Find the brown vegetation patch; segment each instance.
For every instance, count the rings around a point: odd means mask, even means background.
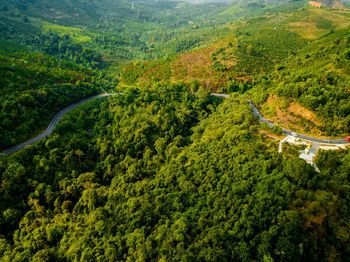
[[[297,103],[293,102],[288,106],[287,110],[294,113],[294,114],[299,115],[313,122],[314,123],[319,126],[324,126],[324,124],[318,121],[316,116],[315,113],[309,110]]]
[[[265,117],[272,122],[282,127],[298,132],[312,135],[322,137],[322,133],[319,128],[325,125],[316,119],[315,114],[311,111],[306,109],[297,103],[295,102],[290,103],[289,101],[282,97],[278,97],[272,94],[268,99],[261,107],[261,111],[264,116]]]
[[[229,56],[230,59],[221,60],[220,62],[228,68],[228,70],[230,70],[234,68],[234,67],[237,63],[235,57],[234,58],[232,54],[230,58]]]
[[[338,1],[335,1],[332,6],[333,8],[342,9],[344,8],[344,4]]]
[[[310,3],[308,4],[314,7],[319,8],[323,6],[323,3],[322,3],[315,1],[311,1],[307,2]]]
[[[191,52],[178,55],[173,62],[171,66],[172,70],[172,81],[182,81],[189,82],[194,79],[196,79],[200,81],[204,87],[212,89],[214,91],[218,88],[226,84],[226,75],[216,71],[213,67],[212,55],[220,48],[224,46],[228,46],[228,43],[232,41],[232,37],[220,40],[214,43],[207,47],[196,50]],[[229,57],[225,60],[219,59],[220,63],[224,64],[228,69],[232,69],[236,63],[233,57]]]
[[[213,47],[207,47],[190,53],[180,54],[175,60],[172,65],[173,72],[173,76],[174,80],[181,80],[188,81],[194,79],[205,79],[209,78],[212,74],[211,61],[211,56],[215,50]]]

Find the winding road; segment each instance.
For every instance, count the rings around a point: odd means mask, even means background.
[[[77,102],[66,107],[60,111],[54,116],[46,130],[45,130],[40,134],[37,136],[18,145],[12,147],[0,153],[5,155],[9,155],[18,151],[24,148],[25,146],[34,144],[36,142],[46,137],[51,134],[55,127],[61,119],[66,113],[79,106],[93,99],[116,95],[116,94],[120,94],[118,93],[110,93],[106,94],[102,94],[89,97],[81,100]]]
[[[334,145],[345,144],[350,144],[345,138],[337,139],[324,139],[307,136],[302,134],[293,132],[289,130],[282,128],[281,128],[283,133],[287,135],[293,136],[298,138],[312,142],[326,144]],[[250,101],[249,100],[248,104],[252,107],[254,115],[259,117],[259,121],[262,122],[266,123],[271,127],[275,126],[273,123],[264,118],[254,104]]]
[[[37,136],[23,143],[10,148],[0,153],[4,155],[9,155],[18,151],[24,148],[25,146],[30,145],[46,137],[51,134],[55,127],[61,119],[66,113],[79,106],[93,99],[98,98],[106,97],[116,95],[121,93],[105,93],[107,94],[102,94],[89,97],[81,100],[73,104],[68,106],[60,111],[54,116],[46,130]],[[345,138],[339,139],[324,139],[316,138],[296,133],[286,129],[282,128],[282,132],[287,135],[289,135],[300,138],[300,139],[318,143],[328,144],[332,145],[335,144],[339,145],[340,144],[350,144]],[[259,117],[259,121],[266,123],[271,127],[275,126],[273,123],[264,118],[254,104],[250,101],[247,103],[252,107],[254,115]],[[226,94],[211,93],[211,95],[226,98],[230,96]]]
[[[350,144],[345,138],[337,139],[324,139],[307,136],[302,134],[293,132],[289,130],[282,128],[281,128],[283,133],[287,135],[293,136],[298,138],[312,142],[324,144],[336,145],[343,144]],[[268,120],[264,118],[255,105],[250,101],[248,101],[249,105],[252,107],[254,115],[259,117],[259,121],[262,122],[267,123],[271,128],[275,126],[273,123]],[[211,95],[217,96],[225,98],[229,97],[230,96],[226,94],[222,94],[212,93]]]

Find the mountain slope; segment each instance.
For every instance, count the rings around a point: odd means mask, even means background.
[[[345,135],[349,130],[350,42],[349,11],[302,7],[305,1],[295,1],[276,6],[280,1],[240,1],[219,5],[214,4],[196,5],[183,2],[143,0],[134,2],[105,0],[17,0],[0,2],[9,5],[0,11],[1,37],[23,42],[26,46],[0,40],[0,146],[10,145],[24,139],[43,127],[56,110],[82,97],[108,89],[123,88],[121,93],[101,101],[92,101],[74,109],[64,116],[51,135],[12,155],[0,158],[0,261],[7,261],[323,261],[347,261],[350,255],[350,195],[349,187],[350,149],[319,151],[315,160],[320,172],[298,157],[302,147],[284,144],[284,151],[277,154],[279,142],[261,134],[262,126],[254,115],[247,100],[252,100],[265,115],[281,125],[291,124],[293,130],[299,129],[319,135]],[[245,11],[247,16],[262,15],[230,24],[219,25],[223,21],[243,16]],[[108,78],[102,68],[110,63],[117,63],[107,73],[120,78]],[[210,95],[211,90],[232,93],[226,98]],[[160,60],[144,61],[159,56]],[[167,13],[182,13],[177,17]],[[246,8],[237,14],[237,8]]]
[[[0,63],[0,74],[1,78],[0,93],[0,150],[22,142],[31,137],[46,127],[53,115],[66,106],[85,97],[101,92],[93,75],[84,69],[65,61],[58,61],[52,57],[26,51],[18,51],[24,47],[17,46],[12,43],[6,42],[1,42]]]
[[[194,92],[201,85],[214,91],[225,92],[244,92],[254,87],[251,97],[258,104],[264,104],[261,109],[270,119],[290,129],[319,136],[344,136],[349,132],[348,65],[348,40],[350,21],[350,12],[346,10],[330,10],[311,8],[303,8],[294,12],[269,15],[245,20],[232,26],[233,35],[222,39],[206,47],[155,62],[134,62],[127,65],[121,75],[121,82],[129,85],[167,81],[185,81]],[[297,113],[297,111],[311,110],[311,115]],[[283,100],[280,96],[284,96],[287,100]]]
[[[5,236],[0,237],[0,253],[4,261],[23,260],[55,261],[59,260],[106,261],[146,261],[150,260],[177,261],[182,259],[206,261],[232,260],[241,261],[312,261],[345,260],[349,254],[348,221],[349,212],[348,185],[349,151],[322,153],[320,157],[321,174],[316,173],[311,166],[294,156],[276,153],[277,144],[258,134],[256,122],[248,104],[244,100],[229,98],[217,107],[217,100],[202,89],[196,97],[185,86],[172,84],[148,90],[132,89],[99,105],[89,104],[69,114],[60,125],[53,136],[5,160],[0,160],[1,188],[0,201],[1,215],[0,226]],[[28,158],[28,152],[36,156]],[[92,130],[90,136],[85,128]]]
[[[23,44],[29,44],[26,40],[34,38],[44,30],[50,30],[63,36],[68,33],[73,40],[81,44],[86,48],[91,49],[98,55],[104,56],[107,60],[154,59],[183,52],[204,45],[221,38],[231,32],[228,27],[221,28],[216,26],[229,23],[245,17],[255,16],[267,13],[274,13],[284,10],[292,10],[305,4],[304,0],[290,3],[286,1],[265,1],[262,6],[258,3],[244,4],[239,1],[230,3],[211,3],[195,4],[172,1],[113,1],[109,0],[91,1],[62,1],[54,0],[16,1],[10,2],[2,0],[0,4],[0,24],[3,30],[3,38],[19,41]],[[231,12],[232,8],[240,12]],[[22,30],[26,27],[32,30]],[[70,33],[74,30],[75,34]]]
[[[270,88],[266,89],[265,94],[271,94],[266,103],[262,106],[262,111],[277,123],[284,125],[294,125],[299,121],[299,125],[298,130],[322,136],[344,136],[350,132],[350,104],[349,95],[350,91],[349,87],[350,83],[350,55],[350,29],[344,29],[333,33],[319,40],[300,50],[300,52],[280,65],[276,73],[271,77]],[[293,102],[297,102],[301,106],[314,112],[317,120],[311,122],[304,119],[294,120],[289,123],[283,122],[279,123],[278,116],[276,110],[288,112],[288,108]],[[281,101],[280,105],[277,107],[273,100]]]

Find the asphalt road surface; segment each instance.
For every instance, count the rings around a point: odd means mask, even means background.
[[[112,96],[120,93],[109,93],[107,94],[102,94],[83,99],[78,102],[66,107],[57,113],[53,118],[46,130],[45,130],[39,135],[23,143],[10,148],[1,153],[5,155],[9,155],[18,151],[24,148],[25,146],[30,145],[46,137],[51,134],[53,130],[63,116],[65,114],[75,108],[95,98],[99,98],[103,97]],[[324,139],[316,138],[297,133],[282,128],[282,132],[287,135],[289,135],[313,142],[327,144],[350,144],[350,142],[346,141],[345,138],[339,139]],[[259,121],[267,123],[271,128],[275,125],[263,117],[259,111],[252,102],[248,101],[249,105],[253,108],[253,114],[259,117]],[[211,93],[211,95],[226,98],[230,96],[226,94]]]
[[[318,143],[334,145],[332,144],[350,144],[345,138],[337,139],[324,139],[312,137],[297,133],[291,131],[283,128],[281,128],[283,133],[287,135],[289,135],[305,140]],[[273,128],[274,124],[263,117],[259,111],[252,102],[249,101],[248,103],[249,103],[253,110],[253,113],[254,115],[259,117],[259,121],[267,123],[271,128],[272,126]]]
[[[73,104],[68,106],[60,111],[54,116],[46,130],[45,130],[39,135],[23,143],[10,148],[2,152],[1,153],[5,155],[9,155],[18,151],[24,148],[25,146],[30,145],[46,137],[51,134],[55,127],[61,119],[65,114],[78,106],[79,106],[95,98],[98,98],[110,96],[118,94],[119,93],[110,93],[108,94],[103,94],[97,95],[83,99]]]

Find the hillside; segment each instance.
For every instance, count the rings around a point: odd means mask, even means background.
[[[20,143],[36,134],[48,125],[49,121],[57,111],[68,105],[85,97],[101,92],[97,79],[87,70],[66,61],[59,61],[52,57],[32,52],[24,51],[22,47],[9,42],[0,42],[1,46],[0,57],[0,75],[1,79],[0,92],[0,150],[5,149],[13,145]]]
[[[96,57],[103,57],[102,61],[116,62],[129,61],[133,59],[148,60],[170,56],[203,46],[232,33],[228,24],[243,18],[295,9],[305,5],[305,1],[290,2],[286,1],[264,1],[263,7],[257,3],[245,4],[240,1],[235,1],[228,3],[203,3],[199,4],[171,1],[136,1],[130,2],[125,0],[121,1],[104,0],[98,1],[61,1],[55,0],[51,1],[39,0],[25,2],[21,1],[1,1],[0,2],[0,20],[1,36],[6,39],[10,39],[43,51],[42,43],[33,43],[32,39],[39,39],[44,42],[49,32],[59,34],[56,38],[61,37],[60,42],[66,43],[65,36],[70,35],[70,45],[81,45],[81,49],[86,48]],[[48,53],[52,55],[65,55],[65,51],[57,54]],[[68,55],[65,59],[72,59]]]
[[[0,154],[0,262],[140,261],[265,261],[308,261],[313,262],[348,261],[350,256],[350,193],[349,189],[350,151],[350,49],[350,10],[345,9],[347,2],[323,1],[323,7],[314,7],[304,0],[201,1],[141,0],[0,0],[0,151],[40,133],[60,109],[85,97],[105,93],[103,99],[82,100],[63,115],[49,135],[11,154]]]
[[[270,94],[267,100],[259,95],[260,99],[257,103],[263,103],[262,111],[275,122],[302,132],[322,136],[341,136],[350,132],[350,113],[349,88],[350,80],[349,75],[350,65],[348,56],[350,45],[349,41],[350,33],[350,29],[344,29],[333,33],[315,42],[300,50],[298,54],[285,61],[272,76],[265,93]],[[297,103],[303,112],[310,110],[315,114],[311,118],[301,112],[297,112],[289,107],[293,103]],[[286,123],[287,115],[284,119],[277,120],[278,116],[277,111],[283,111],[290,115],[294,120]],[[280,105],[276,105],[275,101],[279,101]],[[259,86],[255,89],[258,93]],[[277,95],[273,100],[272,98]]]
[[[131,62],[122,70],[120,82],[129,85],[171,81],[184,81],[194,91],[203,86],[217,92],[238,92],[243,93],[250,89],[253,89],[247,97],[254,100],[258,105],[268,101],[261,108],[264,114],[284,127],[319,136],[343,136],[349,132],[348,91],[348,40],[350,20],[350,12],[346,10],[331,10],[311,8],[303,8],[293,12],[268,15],[241,21],[232,26],[233,34],[203,48],[154,62]],[[311,114],[316,114],[308,119],[306,115],[293,116],[297,112],[288,106],[294,102],[298,102],[297,111],[311,110]],[[279,95],[280,106],[273,102],[273,95]],[[287,97],[288,101],[283,102],[281,96]],[[285,111],[278,115],[275,109]],[[322,86],[321,91],[314,83]],[[295,91],[297,83],[301,86]],[[327,77],[332,80],[323,80]],[[332,106],[332,103],[340,106]]]
[[[26,261],[31,259],[39,261],[114,260],[139,261],[156,260],[175,261],[181,259],[215,261],[223,259],[245,261],[259,260],[312,261],[344,260],[348,255],[347,220],[349,213],[347,194],[349,159],[349,151],[343,152],[322,153],[318,164],[323,171],[319,174],[303,161],[289,154],[277,155],[275,143],[258,134],[256,122],[246,102],[239,99],[229,99],[218,106],[219,101],[201,89],[199,96],[193,96],[184,85],[173,85],[150,90],[130,90],[101,104],[91,103],[70,113],[59,126],[51,137],[7,159],[0,161],[2,180],[0,197],[2,214],[1,227],[1,253],[4,261]],[[86,129],[92,130],[90,136]]]
[[[200,36],[206,30],[212,31],[212,27],[216,24],[212,22],[214,17],[225,9],[227,5],[218,3],[195,5],[189,3],[164,1],[160,2],[150,1],[133,1],[135,2],[106,0],[100,1],[52,1],[38,0],[28,2],[18,1],[11,2],[5,1],[0,1],[0,25],[2,29],[2,36],[14,40],[19,41],[23,44],[34,45],[30,40],[37,37],[41,38],[41,34],[50,32],[57,33],[61,38],[68,34],[75,44],[79,44],[91,50],[96,54],[112,60],[147,59],[156,58],[169,52],[173,54],[180,51],[178,47],[190,33],[194,41],[189,47],[209,40]],[[42,46],[33,45],[37,48]]]
[[[192,52],[188,52],[168,59],[168,63],[171,69],[168,74],[174,81],[183,79],[187,80],[196,79],[201,82],[206,81],[217,82],[221,82],[221,88],[228,79],[243,78],[251,79],[258,77],[261,73],[266,74],[271,73],[280,62],[291,55],[295,55],[299,50],[309,44],[311,40],[317,40],[335,30],[346,28],[350,23],[348,11],[335,11],[310,8],[303,8],[294,12],[263,16],[242,21],[231,26],[232,34],[204,48],[198,49]],[[144,78],[150,78],[147,71],[139,68],[148,69],[153,62],[136,63],[134,62],[126,66],[121,80],[128,84],[137,82],[138,76],[133,74],[128,80],[128,75],[129,71],[143,76],[139,80],[144,82]],[[220,87],[214,84],[210,87],[215,88]]]

